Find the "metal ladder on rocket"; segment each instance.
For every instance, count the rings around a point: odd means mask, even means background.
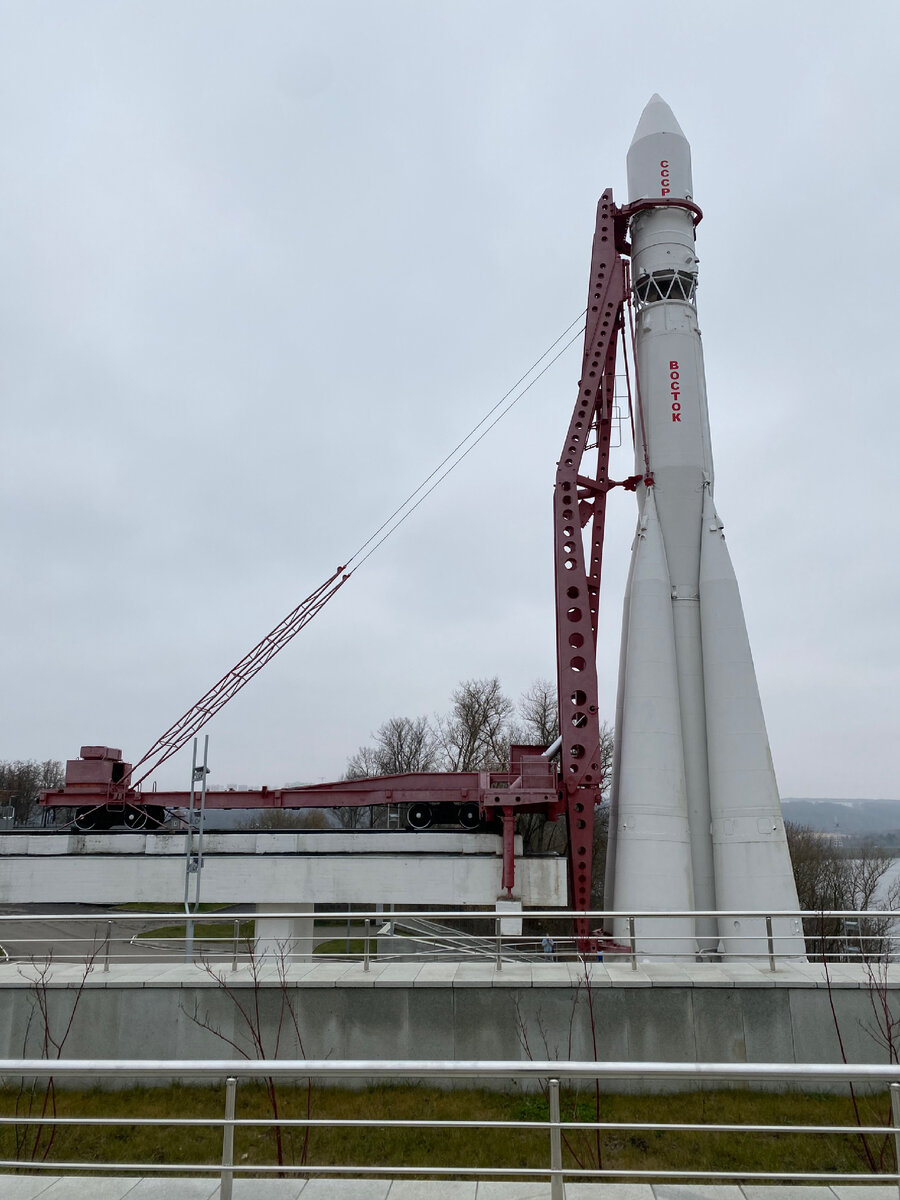
[[[621,912],[685,910],[684,918],[643,916],[634,921],[639,955],[675,959],[719,952],[729,959],[767,959],[766,912],[799,909],[776,781],[737,582],[713,499],[713,468],[702,349],[695,304],[697,265],[690,147],[669,106],[656,94],[644,109],[627,157],[633,298],[636,310],[635,353],[639,405],[635,427],[639,516],[624,604],[612,786],[605,908]],[[782,915],[771,922],[775,954],[797,958],[805,952],[799,920]],[[627,942],[627,918],[616,918],[612,933]]]

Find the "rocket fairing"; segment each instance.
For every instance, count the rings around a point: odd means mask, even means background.
[[[642,114],[627,157],[629,205],[639,204],[631,220],[631,278],[636,309],[635,352],[639,410],[635,422],[639,517],[624,605],[605,906],[612,911],[688,911],[696,917],[636,919],[638,951],[646,956],[675,957],[718,951],[733,959],[767,955],[765,916],[711,916],[712,910],[773,911],[799,909],[775,777],[737,583],[713,500],[713,467],[702,349],[696,311],[697,264],[690,147],[669,106],[655,94]],[[805,952],[799,920],[783,917],[772,921],[776,954],[800,956]],[[617,917],[613,933],[627,941],[626,921]]]

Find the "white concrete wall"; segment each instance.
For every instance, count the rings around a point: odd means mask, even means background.
[[[254,834],[205,836],[200,899],[209,903],[266,904],[339,903],[456,906],[464,903],[494,905],[500,892],[502,863],[497,836],[482,834]],[[65,834],[28,837],[0,836],[0,904],[87,902],[100,904],[172,902],[183,896],[186,834]],[[515,897],[528,907],[561,907],[566,905],[566,861],[558,857],[523,858],[521,839],[517,839]]]

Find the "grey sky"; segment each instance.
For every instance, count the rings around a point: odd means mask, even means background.
[[[254,642],[343,560],[583,308],[595,201],[607,184],[624,200],[624,156],[643,105],[654,90],[666,97],[692,144],[696,196],[706,215],[699,232],[700,294],[719,505],[738,572],[782,794],[900,797],[896,760],[900,669],[897,452],[898,198],[897,6],[889,3],[647,3],[627,9],[594,2],[397,3],[0,1],[0,539],[6,571],[0,618],[0,757],[70,757],[82,742],[109,742],[136,756]],[[210,727],[215,783],[337,778],[348,756],[385,717],[441,710],[459,679],[498,673],[510,694],[554,672],[550,495],[579,370],[573,348],[314,622]],[[600,664],[606,715],[613,714],[621,596],[634,521],[634,497],[611,499]],[[159,777],[175,787],[187,781],[184,756]]]

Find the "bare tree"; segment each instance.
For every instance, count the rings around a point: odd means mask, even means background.
[[[14,808],[14,820],[17,825],[27,824],[36,814],[39,795],[42,791],[62,787],[64,776],[62,764],[54,759],[41,762],[33,760],[0,761],[0,804],[11,804]]]
[[[51,989],[53,962],[52,953],[42,960],[34,959],[17,967],[18,973],[28,982],[31,1006],[23,1038],[23,1058],[33,1056],[32,1046],[35,1036],[39,1043],[40,1057],[46,1059],[60,1059],[74,1024],[77,1012],[100,947],[95,939],[91,950],[84,961],[81,977],[77,981],[68,983],[64,989]],[[54,1077],[50,1075],[42,1085],[35,1077],[28,1086],[22,1078],[15,1102],[15,1115],[31,1118],[39,1104],[40,1123],[15,1126],[15,1152],[17,1161],[27,1155],[29,1162],[46,1161],[57,1137],[57,1097]],[[51,1009],[51,993],[58,1003],[58,1016]],[[46,1119],[49,1129],[42,1123]]]
[[[490,678],[467,680],[460,684],[452,695],[452,708],[446,716],[437,718],[437,735],[447,768],[452,771],[469,771],[502,768],[508,762],[514,706],[502,690],[499,679],[495,676]]]
[[[462,681],[452,694],[450,711],[434,718],[392,718],[378,728],[370,745],[361,746],[348,761],[344,779],[359,779],[381,775],[440,770],[455,771],[502,770],[508,766],[510,745],[517,742],[546,747],[556,739],[559,729],[558,701],[554,685],[546,679],[536,679],[521,696],[517,706],[505,695],[497,676]],[[543,813],[528,813],[517,817],[517,831],[524,837],[527,851],[563,853],[565,849],[565,822],[548,822]],[[371,828],[386,823],[386,809],[348,806],[335,809],[342,826],[351,829]],[[613,732],[606,723],[601,727],[599,754],[605,789],[612,761]]]
[[[580,955],[580,974],[571,992],[571,1008],[565,1035],[565,1046],[559,1045],[564,1028],[556,1022],[550,1030],[539,1009],[536,1015],[535,1028],[531,1028],[516,1000],[517,1038],[527,1058],[533,1062],[531,1039],[536,1036],[542,1044],[542,1058],[549,1061],[562,1057],[572,1060],[575,1038],[580,1030],[586,1032],[590,1040],[590,1050],[593,1061],[601,1062],[598,1043],[599,1017],[595,1011],[592,966],[588,958]],[[603,1138],[600,1130],[564,1129],[560,1132],[562,1141],[578,1168],[595,1170],[603,1167]],[[570,1121],[574,1123],[585,1120],[579,1109],[583,1085],[576,1083],[559,1091],[561,1108],[568,1111]],[[592,1118],[598,1125],[603,1118],[599,1077],[593,1083]],[[546,1082],[541,1080],[540,1085],[545,1102],[549,1104],[549,1090]]]
[[[361,746],[348,760],[344,778],[350,780],[376,776],[433,771],[437,765],[437,741],[428,718],[422,715],[416,718],[394,717],[383,723],[373,736],[375,744]],[[347,829],[382,828],[388,819],[384,807],[360,806],[342,806],[334,809],[342,826]]]
[[[527,853],[555,852],[561,854],[565,852],[567,841],[566,821],[549,822],[543,812],[518,814],[515,827],[522,836]],[[593,833],[592,903],[596,907],[602,907],[609,824],[609,805],[605,803],[595,806]],[[601,788],[604,799],[608,796],[613,757],[614,732],[605,721],[600,728],[599,760],[602,783]],[[537,696],[537,713],[546,712],[544,705],[546,694],[541,695],[542,690],[548,687],[545,681],[537,681],[525,695]],[[544,727],[549,734],[553,727],[548,725]],[[554,733],[548,740],[553,741],[558,734]]]
[[[538,678],[521,695],[518,705],[518,711],[523,724],[524,738],[536,745],[546,747],[552,744],[559,735],[559,710],[556,686],[547,679]]]
[[[276,808],[261,810],[251,816],[244,828],[264,831],[293,830],[322,830],[330,828],[325,811],[321,809],[297,809]]]
[[[287,978],[287,948],[280,943],[276,953],[257,954],[253,942],[247,939],[246,963],[250,978],[249,987],[229,980],[221,966],[204,961],[200,964],[230,1002],[235,1012],[235,1037],[229,1037],[195,998],[192,1012],[182,1006],[182,1011],[199,1027],[209,1032],[246,1059],[277,1058],[284,1042],[293,1034],[297,1050],[295,1057],[306,1058],[291,986]],[[264,1084],[273,1119],[272,1132],[278,1166],[285,1165],[286,1150],[292,1153],[292,1127],[285,1128],[278,1122],[281,1109],[278,1088],[274,1077],[264,1077]],[[274,1015],[263,1001],[263,976],[274,964],[279,1004]],[[299,1164],[307,1163],[310,1131],[309,1126],[302,1126],[303,1137],[299,1150]],[[311,1117],[312,1081],[306,1079],[306,1118]]]
[[[835,910],[865,911],[876,906],[890,910],[900,908],[900,880],[895,881],[883,896],[878,896],[893,860],[888,853],[869,844],[849,848],[808,827],[785,821],[785,826],[801,910],[813,913]],[[825,951],[831,957],[849,950],[856,956],[868,959],[882,954],[891,923],[891,918],[861,918],[853,924],[838,918],[809,917],[804,922],[808,955],[820,958]]]
[[[375,746],[362,746],[348,761],[345,778],[357,779],[375,775],[397,774],[435,770],[437,755],[436,737],[426,716],[416,718],[394,717],[382,724],[374,735]]]

